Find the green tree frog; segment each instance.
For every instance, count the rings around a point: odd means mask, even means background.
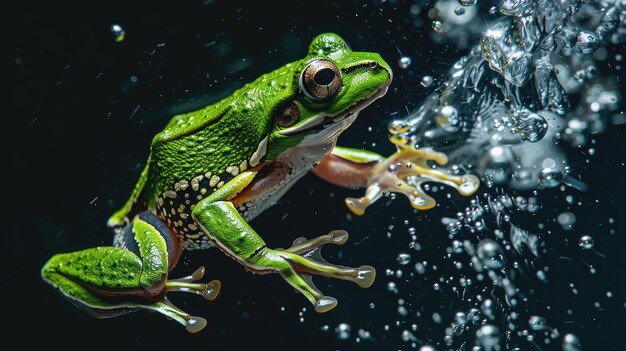
[[[114,234],[113,245],[54,255],[42,268],[41,276],[71,302],[97,317],[112,317],[140,309],[156,311],[184,325],[189,332],[197,332],[207,324],[205,318],[192,316],[176,307],[168,300],[167,293],[174,291],[193,292],[213,301],[220,289],[220,282],[199,283],[204,273],[203,266],[187,277],[171,279],[167,276],[179,259],[183,251],[216,247],[254,273],[277,273],[312,303],[316,312],[327,312],[337,305],[337,300],[324,294],[313,284],[312,275],[318,275],[351,281],[363,288],[369,287],[375,279],[375,269],[367,265],[354,268],[331,264],[322,259],[319,249],[326,244],[343,245],[349,235],[340,229],[312,239],[297,238],[289,249],[268,248],[263,239],[249,224],[252,219],[274,203],[300,178],[310,170],[335,185],[367,188],[364,198],[346,198],[347,207],[359,215],[385,191],[404,193],[416,209],[428,209],[436,204],[419,187],[406,182],[407,177],[414,175],[453,186],[461,193],[467,195],[475,192],[478,180],[472,175],[456,176],[427,165],[428,160],[445,163],[445,154],[402,146],[389,158],[367,151],[335,146],[338,136],[356,120],[358,112],[385,94],[392,80],[392,69],[377,53],[352,51],[338,35],[328,33],[317,36],[310,45],[307,56],[260,77],[223,100],[199,110],[173,117],[165,129],[154,137],[146,165],[128,201],[109,218],[108,225]]]

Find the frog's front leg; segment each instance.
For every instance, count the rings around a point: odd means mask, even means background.
[[[348,234],[344,231],[335,231],[311,240],[298,238],[293,242],[293,246],[287,249],[269,249],[263,240],[245,221],[234,206],[249,199],[254,191],[257,171],[248,171],[240,174],[217,191],[197,204],[193,211],[193,217],[207,235],[220,249],[243,265],[246,269],[256,273],[279,273],[286,281],[300,292],[314,305],[317,312],[327,312],[337,305],[337,299],[322,294],[312,282],[311,275],[319,275],[352,281],[364,288],[371,286],[375,277],[375,269],[369,265],[356,268],[345,267],[327,263],[320,255],[321,247],[326,244],[342,245],[348,240]]]
[[[420,149],[407,145],[397,145],[398,151],[386,158],[373,152],[336,146],[329,155],[325,157],[313,171],[317,175],[335,185],[354,188],[366,188],[365,196],[358,198],[346,198],[346,204],[356,215],[362,215],[367,207],[381,197],[384,191],[402,193],[409,199],[411,204],[415,209],[422,210],[430,209],[436,205],[435,200],[424,192],[420,185],[425,182],[437,182],[454,187],[461,195],[468,196],[472,194],[478,189],[479,181],[477,177],[469,174],[461,175],[453,175],[444,170],[437,169],[427,163],[433,161],[440,165],[445,165],[447,161],[447,155],[428,148]]]
[[[170,263],[168,258],[177,254],[177,248],[167,227],[155,216],[147,211],[134,218],[132,222],[118,234],[117,244],[124,247],[97,247],[75,252],[54,255],[44,266],[41,273],[46,281],[55,287],[76,306],[99,318],[113,317],[140,309],[144,309],[156,311],[185,325],[188,331],[193,332],[201,330],[207,323],[202,317],[193,317],[172,305],[166,297],[166,293],[172,291],[187,291],[199,294],[210,300],[216,297],[220,288],[220,281],[213,281],[207,284],[193,283],[202,278],[204,271],[202,267],[189,277],[171,280],[167,280]]]

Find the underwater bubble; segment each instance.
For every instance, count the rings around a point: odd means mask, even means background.
[[[578,33],[576,44],[574,44],[574,49],[580,54],[587,55],[591,54],[597,50],[600,45],[599,38],[593,33],[589,31],[584,30]]]
[[[401,57],[398,61],[398,64],[399,68],[403,69],[407,69],[411,64],[412,63],[412,59],[410,57],[404,56],[405,57]]]
[[[436,351],[436,350],[433,346],[429,345],[424,345],[420,347],[419,351]]]
[[[432,23],[432,27],[434,31],[438,33],[442,32],[442,22],[438,20],[434,20]]]
[[[349,338],[351,334],[351,328],[349,324],[345,323],[340,323],[335,329],[335,331],[337,338],[341,340],[345,340]]]
[[[454,240],[452,243],[452,251],[455,253],[462,253],[463,251],[463,243],[458,240]]]
[[[514,112],[513,116],[515,121],[513,129],[514,132],[518,133],[523,140],[531,142],[537,142],[544,137],[548,129],[548,125],[545,119],[541,116],[526,109],[522,109]]]
[[[359,329],[358,332],[358,336],[363,340],[371,340],[372,338],[371,333],[368,331],[363,329]]]
[[[465,312],[460,311],[455,313],[455,317],[454,318],[456,323],[460,325],[465,325],[467,322],[468,321],[467,316],[465,313]]]
[[[595,241],[592,236],[588,235],[583,235],[579,240],[579,246],[584,249],[587,250],[592,249],[595,243]]]
[[[483,265],[490,269],[501,269],[504,265],[502,254],[502,248],[498,244],[498,243],[491,239],[484,239],[478,243],[477,251],[477,255]]]
[[[125,38],[125,31],[123,27],[121,25],[117,24],[112,24],[110,27],[110,31],[113,36],[114,36],[115,42],[120,42],[124,40]]]
[[[475,5],[477,2],[477,0],[458,0],[459,4],[466,7],[469,6]]]
[[[425,87],[429,87],[432,85],[434,80],[432,76],[428,75],[422,78],[420,84]]]
[[[557,187],[561,182],[563,178],[563,174],[557,169],[548,167],[544,168],[539,172],[538,177],[539,184],[544,187],[549,188]]]
[[[411,341],[415,341],[419,340],[409,331],[407,330],[404,330],[401,335],[401,337],[402,341],[407,342]]]
[[[401,134],[406,132],[410,129],[410,125],[404,121],[399,120],[395,120],[389,125],[388,131],[392,134]]]
[[[463,224],[459,219],[445,217],[441,219],[442,224],[444,225],[449,233],[453,235],[458,233],[462,228]]]
[[[401,253],[397,255],[396,261],[401,265],[405,265],[411,262],[411,256],[405,253]]]
[[[546,322],[545,318],[538,316],[531,316],[528,323],[531,329],[536,331],[543,330],[548,330],[552,329],[546,324]]]
[[[508,182],[513,172],[513,166],[515,158],[510,148],[511,147],[498,145],[488,149],[486,154],[482,159],[480,164],[484,174],[487,178],[495,184],[503,184]]]
[[[499,339],[500,334],[498,328],[492,325],[483,325],[476,333],[477,341],[479,345],[483,347],[485,351],[496,351],[500,350]]]
[[[437,118],[437,122],[445,131],[450,132],[454,132],[458,130],[460,126],[460,121],[457,109],[452,106],[447,105],[441,108],[440,116]]]
[[[573,224],[576,222],[576,216],[571,212],[567,211],[558,215],[557,218],[558,223],[564,228],[562,229],[568,230],[572,229]]]
[[[580,341],[576,335],[569,333],[571,334],[566,334],[563,339],[562,347],[563,351],[580,351],[582,350],[582,346]]]
[[[523,0],[503,0],[500,6],[500,12],[505,15],[512,16],[516,15],[520,15],[528,11],[530,7],[529,1]]]
[[[475,324],[479,323],[481,318],[480,313],[480,311],[476,308],[471,308],[467,315],[468,322],[469,321],[474,324]]]
[[[456,7],[454,11],[456,15],[460,16],[464,14],[465,14],[465,8],[461,7]]]

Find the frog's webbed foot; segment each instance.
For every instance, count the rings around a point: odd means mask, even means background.
[[[207,321],[203,317],[192,316],[173,305],[166,295],[170,292],[187,292],[200,295],[210,301],[215,299],[219,293],[221,288],[221,282],[218,280],[214,280],[207,283],[196,283],[205,275],[205,267],[199,267],[195,272],[188,276],[176,279],[167,279],[163,292],[155,298],[154,304],[147,305],[143,308],[156,311],[180,323],[185,326],[187,331],[191,333],[195,333],[200,331],[207,325]]]
[[[287,249],[267,250],[259,261],[277,269],[283,278],[314,304],[316,312],[326,312],[334,308],[338,302],[335,298],[323,294],[313,283],[312,276],[318,275],[351,281],[363,288],[371,286],[375,278],[376,273],[374,268],[366,265],[355,268],[336,265],[327,262],[321,255],[321,249],[325,244],[343,245],[348,239],[348,233],[342,230],[336,230],[327,234],[308,240],[303,237],[295,239],[292,246]]]
[[[469,174],[463,175],[453,175],[443,169],[433,168],[427,161],[432,161],[442,166],[448,162],[447,156],[443,153],[435,151],[429,148],[417,149],[410,145],[397,144],[398,151],[383,161],[376,165],[369,180],[365,195],[360,198],[349,198],[345,200],[348,207],[357,215],[362,215],[368,206],[381,197],[384,191],[400,193],[406,196],[414,208],[420,210],[430,209],[436,205],[436,201],[421,189],[421,184],[425,182],[435,182],[444,184],[454,187],[461,195],[468,196],[472,194],[478,189],[479,181],[477,177]]]
[[[140,302],[131,307],[144,309],[161,313],[170,319],[174,320],[183,325],[189,333],[195,333],[201,331],[207,324],[206,319],[188,314],[177,307],[169,300],[167,294],[171,292],[187,292],[197,294],[202,296],[208,300],[214,300],[220,292],[221,284],[219,280],[214,280],[207,283],[197,283],[197,281],[203,278],[205,271],[205,267],[199,267],[195,272],[188,276],[176,279],[168,279],[165,284],[165,288],[160,294],[149,299],[149,302]],[[124,304],[129,306],[129,303]]]

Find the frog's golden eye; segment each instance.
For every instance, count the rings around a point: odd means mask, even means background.
[[[281,127],[285,128],[293,126],[300,118],[300,111],[297,105],[294,101],[290,101],[283,104],[278,107],[275,113],[275,119],[277,124]]]
[[[300,87],[306,96],[315,101],[321,101],[331,99],[341,90],[342,84],[341,73],[334,63],[325,59],[317,59],[312,61],[307,65],[302,74],[299,81]]]

